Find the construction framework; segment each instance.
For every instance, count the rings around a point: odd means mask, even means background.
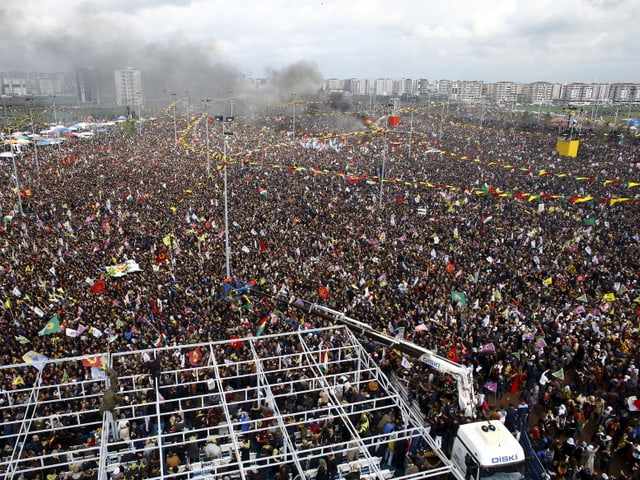
[[[106,479],[133,478],[203,478],[256,479],[265,469],[274,472],[285,466],[290,479],[315,479],[318,458],[335,458],[339,479],[357,470],[359,478],[373,479],[398,478],[447,478],[452,471],[449,460],[435,445],[419,411],[403,399],[400,385],[381,371],[368,348],[345,326],[334,325],[322,328],[303,328],[287,333],[230,339],[222,341],[56,359],[31,354],[28,363],[0,366],[0,375],[14,386],[0,393],[0,413],[2,420],[0,478],[78,478]],[[412,449],[423,448],[431,453],[431,469],[410,474],[389,465],[389,445],[406,439]],[[391,410],[398,412],[401,421],[391,433],[363,430],[363,414],[372,420]],[[326,443],[314,438],[312,425],[329,426],[347,434]],[[302,395],[314,400],[303,410],[292,400]],[[117,395],[118,405],[104,405],[110,391]],[[183,457],[177,466],[167,458],[177,450]],[[128,430],[134,424],[145,434],[132,438]],[[206,453],[209,442],[217,444],[215,459]],[[259,418],[251,418],[251,410],[260,409]],[[264,443],[256,444],[256,438],[265,439]]]

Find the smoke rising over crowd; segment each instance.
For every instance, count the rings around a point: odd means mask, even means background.
[[[18,2],[10,0],[0,7],[0,19],[4,27],[4,39],[0,48],[0,71],[45,72],[72,72],[79,68],[90,67],[98,72],[101,95],[106,99],[114,96],[114,71],[130,67],[144,71],[144,97],[149,98],[170,98],[171,93],[183,94],[188,91],[194,97],[227,96],[231,91],[236,95],[257,93],[246,86],[245,75],[234,63],[233,58],[225,58],[212,25],[210,38],[197,42],[174,30],[162,35],[161,40],[152,40],[146,37],[141,29],[135,29],[135,17],[129,22],[86,6],[59,13],[65,17],[65,29],[43,28],[37,11],[18,8]],[[281,68],[267,67],[262,75],[273,80],[259,93],[286,100],[295,92],[298,96],[315,94],[322,85],[322,76],[315,64],[303,60]],[[18,12],[25,16],[16,18]]]

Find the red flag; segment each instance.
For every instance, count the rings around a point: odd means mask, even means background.
[[[447,358],[451,361],[457,363],[459,362],[457,350],[455,346],[452,346],[448,353],[447,354]]]
[[[263,253],[267,251],[267,246],[265,242],[261,239],[259,242],[259,247],[261,252],[263,252]]]
[[[82,359],[82,365],[86,367],[99,367],[103,365],[102,359],[102,355],[95,355],[97,356],[92,356],[86,357]]]
[[[232,347],[232,348],[240,350],[243,348],[243,342],[241,341],[237,341],[235,340],[239,338],[239,336],[234,334],[229,337],[231,341],[227,343]]]
[[[97,280],[91,287],[93,293],[98,294],[104,292],[106,288],[106,284],[104,280]]]
[[[320,298],[325,299],[329,298],[330,294],[329,290],[324,286],[321,286],[318,290],[318,296],[319,294]]]
[[[163,249],[161,249],[157,256],[155,260],[157,264],[161,264],[167,260],[168,256],[167,251]]]
[[[189,363],[192,366],[198,366],[201,359],[202,359],[202,355],[201,351],[199,347],[198,347],[193,350],[189,352],[188,353],[187,355]]]

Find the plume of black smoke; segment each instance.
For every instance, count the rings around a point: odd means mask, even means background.
[[[323,85],[323,78],[316,64],[312,62],[304,61],[299,61],[295,63],[278,70],[270,70],[267,73],[271,80],[271,87],[274,95],[281,100],[287,101],[294,94],[298,97],[316,97],[320,89]]]
[[[128,23],[121,23],[108,14],[108,10],[96,7],[73,10],[67,28],[62,31],[38,28],[26,21],[17,21],[13,16],[21,10],[16,0],[4,0],[0,8],[4,42],[0,42],[0,71],[41,71],[70,72],[82,67],[91,67],[98,73],[101,96],[104,102],[115,97],[114,71],[129,67],[144,71],[144,98],[170,98],[170,92],[182,96],[188,91],[191,97],[228,97],[231,91],[237,98],[251,91],[242,73],[228,60],[224,58],[214,40],[195,42],[175,33],[160,41],[150,41]],[[322,84],[322,76],[314,63],[301,61],[278,70],[267,70],[272,79],[265,91],[279,100],[290,98],[294,92],[298,97],[315,95]]]
[[[337,92],[333,93],[329,96],[329,104],[332,109],[342,112],[354,111],[354,106],[351,98],[347,97],[341,93]]]

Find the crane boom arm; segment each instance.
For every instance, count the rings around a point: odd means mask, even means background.
[[[475,398],[472,369],[447,359],[430,350],[403,339],[394,338],[380,332],[364,323],[347,316],[343,313],[296,297],[287,298],[280,295],[274,296],[251,289],[262,295],[277,300],[295,308],[331,321],[338,324],[343,324],[353,331],[366,337],[371,340],[397,350],[428,365],[436,371],[448,374],[456,379],[459,405],[466,416],[475,418],[475,409],[473,404]]]

